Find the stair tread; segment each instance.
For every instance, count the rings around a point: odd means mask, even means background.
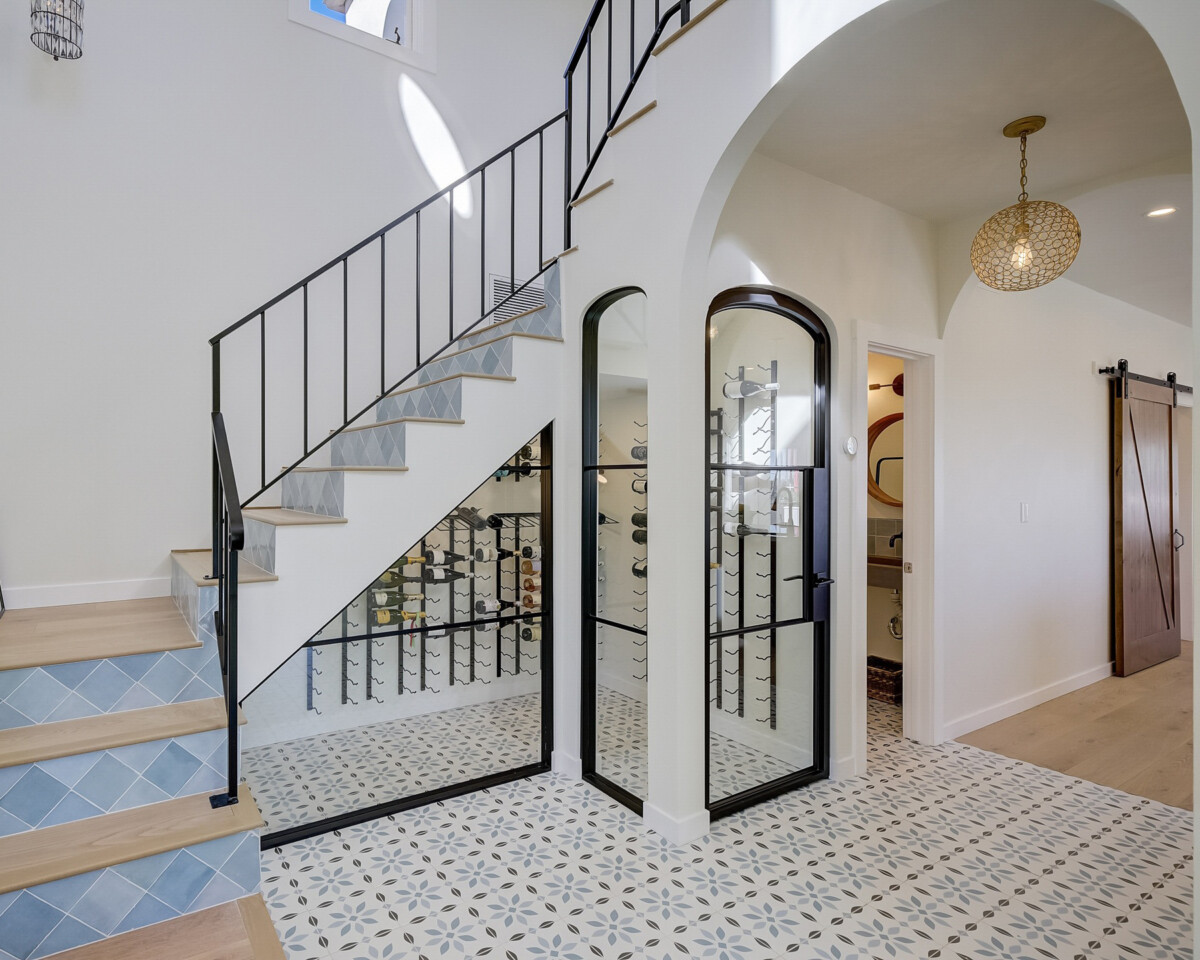
[[[542,266],[544,267],[548,267],[563,258],[579,250],[579,245],[576,244],[564,250],[550,259],[543,261]]]
[[[0,838],[0,894],[6,893],[191,846],[241,832],[262,829],[264,822],[246,784],[240,785],[238,804],[213,809],[207,793],[183,797]]]
[[[250,896],[119,935],[55,955],[60,960],[222,960],[283,960],[285,955],[261,894]]]
[[[639,119],[645,116],[657,107],[657,99],[651,101],[622,120],[613,126],[607,135],[610,138],[614,137]]]
[[[501,375],[464,372],[453,374],[388,393],[387,397],[394,397],[399,396],[455,379],[477,379],[507,382],[515,382],[515,377]]]
[[[228,719],[224,698],[216,697],[75,719],[0,730],[0,768],[32,763],[151,741],[178,737],[225,728]]]
[[[662,40],[652,51],[652,55],[656,57],[704,20],[713,12],[724,4],[727,0],[713,0],[709,6],[691,18],[689,22],[678,29],[668,37]]]
[[[8,610],[0,621],[0,671],[200,647],[171,598],[144,599]]]
[[[212,570],[212,551],[207,548],[172,550],[171,555],[199,587],[215,587],[217,582],[208,578]],[[278,581],[279,577],[266,571],[239,555],[238,568],[238,584]]]
[[[311,513],[284,508],[272,507],[255,507],[244,510],[243,517],[253,519],[275,526],[290,526],[336,524],[343,524],[347,522],[346,518]]]
[[[562,338],[548,335],[528,333],[520,331],[511,331],[499,335],[491,339],[482,341],[454,352],[439,356],[435,362],[451,358],[492,344],[504,339],[512,339],[519,338],[543,340],[557,342],[564,342]],[[470,335],[477,335],[491,329],[486,327],[482,330]],[[513,321],[502,321],[506,323]],[[513,320],[518,319],[514,316]]]
[[[610,178],[596,187],[571,201],[570,206],[574,208],[589,200],[608,188],[614,185],[614,179]]]
[[[462,419],[412,416],[405,416],[386,420],[357,427],[350,427],[343,431],[344,433],[357,432],[400,423],[423,423],[457,425],[463,425],[466,421]]]

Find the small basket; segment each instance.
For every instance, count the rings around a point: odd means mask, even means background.
[[[881,657],[868,656],[867,664],[868,698],[899,705],[902,701],[902,663]]]

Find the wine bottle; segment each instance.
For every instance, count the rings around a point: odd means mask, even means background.
[[[496,514],[490,514],[485,521],[488,527],[495,529],[499,529],[503,527],[503,519]]]
[[[374,590],[373,601],[376,606],[395,606],[400,604],[424,599],[424,594],[419,592],[415,593],[400,592],[385,590]]]
[[[475,608],[476,614],[481,615],[492,613],[498,613],[503,610],[516,608],[516,603],[509,601],[494,599],[481,599],[476,601]]]
[[[540,641],[541,637],[541,624],[535,624],[535,625],[523,627],[520,632],[521,639],[525,641]]]
[[[402,588],[408,586],[421,583],[424,579],[419,575],[411,576],[398,573],[394,571],[386,571],[377,582],[387,585],[394,585]]]
[[[541,576],[526,576],[522,582],[522,586],[525,591],[540,591],[541,587]]]
[[[641,461],[648,461],[648,446],[639,444],[641,445],[634,445],[630,451],[631,456],[634,460]]]
[[[542,551],[540,546],[524,546],[521,551],[521,557],[528,559],[540,559],[542,555]]]
[[[723,393],[726,398],[735,399],[752,397],[761,394],[779,391],[779,383],[763,383],[747,380],[735,380],[726,383],[723,387]]]
[[[514,556],[514,552],[508,549],[491,547],[480,547],[475,550],[474,558],[476,562],[491,562],[503,560]]]
[[[645,479],[636,479],[631,482],[631,488],[634,493],[641,495],[646,495],[648,488],[648,481]]]
[[[464,555],[440,549],[429,549],[425,551],[424,559],[425,563],[441,565],[468,561],[470,558]]]
[[[772,535],[772,530],[768,528],[754,527],[741,523],[727,522],[723,524],[723,531],[730,536],[743,537],[757,535]]]
[[[521,566],[521,573],[527,575],[540,574],[542,568],[540,560],[531,560],[527,559],[522,561]]]
[[[648,526],[648,517],[646,512],[634,512],[631,517],[631,523],[636,527],[640,527],[644,528]]]
[[[482,530],[488,527],[487,520],[484,519],[477,509],[470,507],[461,506],[452,511],[451,516],[466,522],[477,530]]]
[[[638,544],[646,544],[648,541],[648,530],[638,528],[632,531],[631,537],[634,542]]]
[[[399,617],[402,621],[409,622],[413,622],[427,618],[427,613],[423,611],[412,612],[406,611],[402,611],[399,613]]]
[[[641,579],[647,579],[647,561],[642,561],[635,561],[632,567],[632,572],[635,577]]]
[[[522,606],[529,609],[540,607],[541,603],[541,593],[539,589],[538,591],[527,592],[522,595]]]
[[[472,578],[474,574],[459,571],[449,567],[430,567],[425,570],[424,578],[426,582],[445,582]]]
[[[598,513],[598,524],[601,525],[618,524],[618,521],[602,513]]]
[[[534,454],[532,446],[527,444],[521,448],[517,456],[522,459],[528,460],[532,459]]]

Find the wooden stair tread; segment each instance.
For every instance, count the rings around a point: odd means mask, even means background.
[[[613,126],[607,135],[610,138],[614,137],[633,123],[640,119],[657,107],[657,99],[651,101],[630,115]]]
[[[515,382],[515,377],[502,375],[462,372],[435,379],[394,391],[386,396],[391,397],[401,396],[421,389],[457,379],[476,379],[506,382]]]
[[[575,208],[589,200],[608,188],[614,185],[614,179],[610,178],[598,186],[578,197],[570,203],[571,208]]]
[[[653,50],[652,55],[657,56],[724,4],[727,0],[714,0],[709,6],[689,20],[689,22],[677,30],[671,35],[659,43]]]
[[[579,250],[578,244],[576,244],[547,260],[543,261],[542,266],[547,267],[553,264],[559,260]]]
[[[225,699],[219,697],[124,711],[91,717],[0,730],[0,768],[93,752],[128,745],[222,729],[226,728],[227,718]],[[244,716],[240,716],[240,723],[246,723]]]
[[[206,792],[0,838],[0,894],[144,858],[242,832],[262,829],[264,822],[246,784],[240,785],[238,804],[213,809]]]
[[[540,334],[536,334],[519,331],[512,331],[498,335],[493,338],[438,357],[438,361],[448,359],[498,342],[505,339],[515,339],[519,338],[563,342],[563,338]],[[470,335],[477,335],[492,328],[484,328],[485,329]],[[503,321],[507,323],[512,321]]]
[[[261,895],[254,895],[129,932],[54,955],[61,960],[196,960],[283,960],[285,955]]]
[[[7,610],[0,622],[0,670],[6,670],[193,648],[199,646],[171,597]]]
[[[342,433],[358,432],[399,423],[423,423],[457,425],[463,425],[467,422],[463,419],[409,416],[385,420],[356,427],[347,427]]]
[[[275,526],[294,526],[309,525],[342,524],[347,522],[346,518],[311,513],[276,507],[257,507],[244,509],[242,517],[256,520]]]
[[[171,550],[171,555],[199,587],[216,587],[216,581],[208,579],[212,569],[211,549],[206,548]],[[238,567],[238,584],[278,581],[279,578],[252,563],[243,556],[239,554]]]

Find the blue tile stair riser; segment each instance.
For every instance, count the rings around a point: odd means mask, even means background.
[[[34,960],[131,930],[244,897],[259,891],[259,842],[255,833],[243,833],[202,844],[0,896],[0,958],[10,956],[19,960]]]
[[[472,347],[453,356],[434,361],[421,369],[418,375],[419,383],[425,383],[445,377],[463,373],[473,373],[504,376],[511,375],[512,365],[513,337],[505,337],[494,342]]]
[[[275,565],[276,527],[247,516],[244,523],[245,539],[242,557],[264,570],[274,573]]]
[[[344,517],[344,474],[334,471],[313,472],[294,472],[287,475],[282,482],[281,503],[284,508],[329,516]]]
[[[219,789],[224,782],[225,731],[217,729],[169,740],[134,744],[91,753],[52,759],[0,770],[0,814],[0,836],[77,820],[186,795]]]
[[[368,429],[350,431],[339,435],[332,441],[331,461],[334,466],[405,466],[406,422],[394,423],[382,423]]]
[[[383,421],[411,417],[422,417],[442,419],[462,419],[462,380],[454,379],[409,390],[397,395],[383,398],[376,408],[376,421]]]

